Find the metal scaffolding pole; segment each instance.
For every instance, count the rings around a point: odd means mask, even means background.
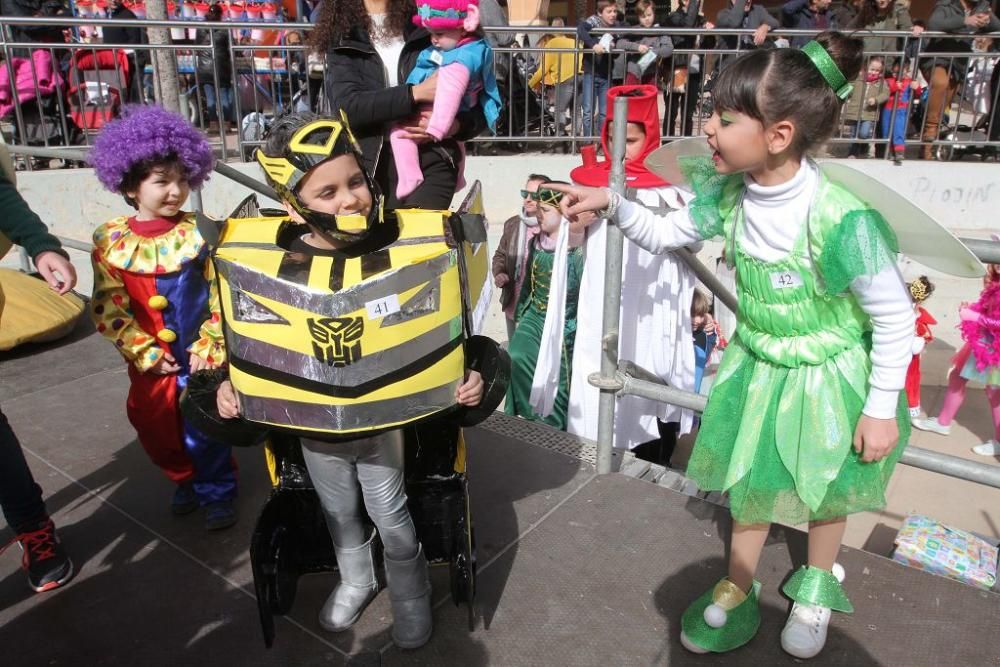
[[[607,224],[605,278],[601,370],[599,378],[590,377],[591,383],[600,388],[598,423],[597,474],[611,473],[615,406],[618,387],[616,377],[618,361],[618,349],[623,251],[623,236],[617,225]],[[628,98],[621,96],[614,100],[612,129],[613,135],[610,187],[615,192],[624,196],[625,186],[624,160],[627,126]]]

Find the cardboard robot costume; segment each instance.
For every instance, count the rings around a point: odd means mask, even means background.
[[[288,612],[299,574],[340,568],[342,580],[321,613],[321,624],[331,632],[349,628],[377,591],[378,542],[364,525],[356,485],[339,484],[344,468],[370,463],[366,478],[380,470],[388,479],[364,485],[366,509],[380,532],[395,617],[394,640],[403,647],[420,646],[431,633],[425,559],[450,563],[456,602],[473,602],[474,560],[468,505],[464,441],[458,426],[486,418],[504,393],[510,362],[495,343],[474,334],[487,291],[488,255],[478,187],[460,212],[411,210],[383,213],[377,186],[366,176],[374,203],[368,216],[333,216],[312,211],[297,198],[295,185],[311,168],[335,156],[360,153],[344,118],[310,122],[292,136],[291,159],[257,156],[279,194],[313,226],[350,245],[334,251],[304,252],[293,244],[308,228],[246,204],[248,217],[229,219],[219,232],[216,251],[225,334],[237,351],[230,364],[230,377],[241,404],[244,420],[278,435],[270,461],[275,488],[258,521],[250,551],[266,644],[274,639],[273,615]],[[458,406],[454,395],[467,367],[481,372],[485,384],[483,401],[476,409]],[[403,506],[403,441],[420,439],[409,426],[434,419],[434,437],[406,449],[405,479],[409,508]],[[189,408],[224,428],[236,420],[220,420],[207,400],[189,402]],[[380,489],[394,498],[375,497]]]

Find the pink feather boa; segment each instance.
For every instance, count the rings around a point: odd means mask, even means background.
[[[988,284],[981,294],[979,300],[969,308],[980,316],[976,319],[962,320],[960,327],[963,339],[968,343],[975,358],[977,370],[981,372],[992,367],[1000,367],[1000,281],[995,281]]]

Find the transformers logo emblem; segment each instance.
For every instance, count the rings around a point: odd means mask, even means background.
[[[362,317],[344,317],[342,318],[308,318],[307,323],[312,339],[314,354],[319,361],[333,367],[341,367],[349,365],[362,357],[361,340],[364,330],[364,322]]]

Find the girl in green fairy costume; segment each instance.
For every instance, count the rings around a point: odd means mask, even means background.
[[[883,507],[885,487],[910,432],[905,401],[901,401],[914,323],[912,306],[895,263],[898,241],[883,217],[842,186],[829,180],[806,155],[829,138],[839,124],[840,106],[863,62],[861,41],[828,31],[802,49],[759,50],[747,54],[723,70],[713,91],[716,110],[705,128],[712,158],[679,158],[679,165],[696,194],[689,207],[663,217],[602,189],[567,188],[563,209],[571,221],[582,211],[595,211],[617,223],[627,237],[650,252],[662,252],[711,237],[724,236],[727,259],[736,266],[739,307],[737,330],[722,360],[687,473],[703,489],[727,492],[734,521],[728,576],[694,602],[683,615],[681,641],[686,648],[697,653],[730,651],[750,641],[759,627],[757,564],[771,522],[809,525],[808,563],[782,589],[795,602],[781,638],[784,650],[801,659],[816,656],[824,646],[831,610],[853,611],[834,565],[849,514]]]

